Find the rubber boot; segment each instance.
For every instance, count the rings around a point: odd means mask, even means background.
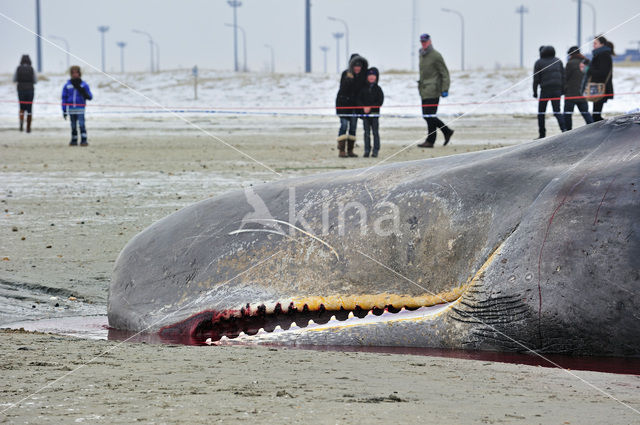
[[[353,152],[353,151],[355,144],[355,136],[351,136],[350,134],[348,141],[347,157],[358,157],[358,155]]]
[[[19,114],[19,131],[23,132],[24,122],[24,111],[21,110]]]
[[[339,157],[344,158],[348,157],[345,151],[346,141],[348,136],[346,135],[340,135],[342,136],[338,136],[337,140],[339,153]]]
[[[28,113],[27,112],[26,123],[26,132],[29,133],[31,132],[32,114]]]

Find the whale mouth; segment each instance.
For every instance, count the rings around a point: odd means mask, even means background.
[[[196,343],[211,343],[250,338],[257,335],[274,334],[285,331],[310,330],[320,330],[336,327],[363,325],[388,321],[418,319],[436,315],[446,310],[462,296],[468,285],[464,285],[445,292],[416,296],[387,294],[367,295],[339,295],[324,297],[317,296],[292,298],[287,300],[261,303],[248,303],[238,308],[219,310],[208,310],[200,312],[180,322],[160,328],[159,333],[161,338],[169,340],[187,337]]]

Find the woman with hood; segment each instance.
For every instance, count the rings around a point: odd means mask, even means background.
[[[357,103],[357,96],[360,91],[367,83],[366,77],[368,66],[367,60],[363,57],[357,54],[353,54],[350,59],[349,66],[341,75],[340,86],[336,99],[336,112],[340,119],[340,127],[337,140],[339,153],[339,157],[358,157],[353,151],[355,145],[358,114]]]
[[[612,56],[615,55],[613,43],[607,40],[604,36],[600,35],[595,38],[593,42],[592,60],[586,68],[585,77],[582,88],[584,93],[587,82],[600,83],[605,83],[605,96],[600,100],[593,103],[593,121],[601,121],[602,117],[601,113],[604,105],[608,100],[613,99],[612,68],[613,70]],[[581,67],[584,69],[584,65]]]
[[[540,46],[540,59],[537,60],[534,66],[533,93],[533,98],[538,98],[538,85],[541,89],[538,107],[538,115],[539,139],[546,137],[545,116],[548,101],[551,101],[553,111],[562,132],[566,131],[563,114],[560,111],[560,99],[563,93],[565,74],[561,60],[555,57],[555,49],[551,46]]]
[[[569,59],[566,66],[564,92],[565,96],[564,109],[564,115],[565,127],[567,131],[572,130],[572,114],[575,106],[577,106],[587,125],[593,122],[593,118],[589,112],[588,103],[583,97],[583,93],[581,87],[584,76],[584,72],[582,71],[580,66],[586,59],[581,53],[578,46],[571,46],[567,52]]]
[[[24,126],[24,119],[26,113],[26,132],[31,133],[32,113],[32,104],[34,97],[34,86],[37,82],[37,77],[35,71],[31,65],[31,61],[29,56],[25,54],[22,57],[19,65],[16,70],[12,81],[17,84],[18,97],[20,102],[19,121],[19,130],[23,132]]]

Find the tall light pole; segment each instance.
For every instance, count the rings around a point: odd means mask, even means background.
[[[596,37],[597,33],[596,32],[596,11],[595,6],[591,3],[585,0],[581,1],[590,8],[592,13],[592,19],[593,17],[592,24],[592,39]],[[573,1],[577,1],[579,0],[575,0]],[[579,43],[578,46],[580,45]]]
[[[520,13],[520,68],[524,68],[523,61],[523,25],[524,19],[523,21],[524,14],[528,13],[528,9],[523,5],[522,5],[516,9],[516,13]]]
[[[326,75],[327,71],[327,53],[329,49],[329,47],[327,46],[320,46],[320,48],[323,52],[324,60],[324,66],[323,71]]]
[[[576,45],[579,46],[582,44],[581,23],[582,15],[581,17],[582,11],[582,0],[577,0],[577,41]]]
[[[109,30],[109,26],[103,26],[98,26],[98,30],[101,34],[101,67],[103,74],[105,71],[105,33]]]
[[[147,36],[149,41],[150,47],[150,72],[153,73],[154,71],[154,42],[150,34],[144,31],[133,29],[132,32],[139,34],[141,34]]]
[[[418,4],[417,0],[412,0],[412,16],[411,39],[411,68],[414,72],[416,69],[416,52],[417,48],[415,47],[418,34],[417,35],[418,19]]]
[[[40,0],[36,0],[36,6],[35,4],[36,12],[36,40],[37,62],[37,72],[42,73],[42,60],[41,37],[41,15]]]
[[[345,50],[347,63],[349,63],[350,56],[349,45],[349,29],[346,21],[342,19],[334,17],[328,17],[329,20],[334,21],[340,22],[344,25],[345,29]]]
[[[269,44],[265,44],[265,47],[269,49],[270,49],[270,72],[273,73],[275,72],[274,55],[274,51],[273,47]]]
[[[117,45],[120,49],[120,57],[121,73],[124,73],[124,49],[126,45],[126,43],[121,41],[116,43]]]
[[[333,36],[336,40],[336,66],[337,72],[339,75],[340,71],[340,48],[339,43],[340,45],[340,40],[344,35],[344,33],[338,32],[332,34]]]
[[[446,8],[442,8],[442,12],[443,11],[447,13],[452,13],[458,15],[461,21],[461,69],[463,72],[465,68],[464,65],[464,46],[465,46],[464,42],[465,36],[464,37],[465,32],[464,30],[465,28],[464,19],[463,15],[459,12],[458,11]]]
[[[311,0],[306,0],[305,3],[305,72],[310,73],[312,68],[311,61]]]
[[[246,33],[244,29],[240,26],[227,23],[225,23],[225,26],[232,27],[234,28],[234,34],[238,28],[242,32],[243,44],[243,55],[244,61],[243,68],[243,72],[247,72],[248,68],[247,67],[247,44]]]
[[[233,17],[234,39],[234,71],[237,72],[239,71],[238,61],[237,36],[237,10],[242,4],[242,2],[238,0],[228,0],[227,2],[233,9]]]
[[[66,57],[66,63],[67,71],[70,67],[70,46],[68,42],[65,38],[53,35],[50,35],[49,38],[52,39],[59,40],[64,43],[65,47]]]
[[[160,62],[159,45],[158,43],[154,41],[153,44],[155,48],[155,72],[159,72],[160,70]]]

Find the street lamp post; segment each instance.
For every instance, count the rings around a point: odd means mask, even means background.
[[[126,45],[126,43],[121,41],[116,43],[117,45],[120,49],[120,59],[121,69],[121,73],[124,73],[124,49]]]
[[[238,0],[228,0],[227,2],[233,9],[233,16],[234,38],[234,68],[235,72],[239,71],[238,61],[237,46],[237,8],[241,6],[242,2]]]
[[[582,40],[581,30],[582,8],[582,0],[576,0],[577,2],[577,41],[576,45],[580,47]]]
[[[149,41],[150,47],[150,72],[153,73],[154,71],[154,42],[150,34],[144,31],[133,29],[132,32],[139,34],[141,34],[147,36]]]
[[[312,68],[311,61],[311,0],[306,0],[305,3],[305,72],[310,73]]]
[[[101,49],[102,53],[101,62],[102,72],[105,72],[105,33],[109,30],[109,26],[103,26],[98,26],[98,30],[101,34]]]
[[[320,46],[320,48],[323,52],[324,62],[324,72],[326,75],[327,71],[327,53],[329,49],[329,47],[327,46]]]
[[[418,5],[417,0],[412,0],[412,16],[411,39],[411,68],[414,72],[416,69],[416,51],[415,44],[417,36],[418,20]]]
[[[225,23],[225,26],[232,27],[234,28],[234,33],[236,32],[236,28],[240,30],[242,34],[243,44],[243,57],[244,61],[243,68],[243,72],[247,72],[248,68],[247,67],[247,44],[246,33],[243,27],[236,25]]]
[[[154,41],[155,51],[155,72],[159,72],[160,70],[160,62],[159,45],[158,43]]]
[[[270,72],[273,73],[275,72],[274,57],[274,51],[273,47],[269,44],[265,44],[265,47],[269,49],[270,49]]]
[[[596,31],[596,11],[595,6],[591,3],[585,0],[582,0],[583,3],[591,9],[592,13],[592,35],[591,39],[595,38],[597,34]],[[575,0],[573,1],[577,1],[579,0]]]
[[[42,60],[41,37],[41,13],[40,0],[36,0],[36,5],[35,3],[36,11],[36,40],[37,62],[37,72],[42,73]]]
[[[70,67],[70,46],[68,42],[65,38],[53,35],[50,35],[49,38],[52,39],[59,40],[64,43],[65,47],[66,57],[66,63],[67,71]]]
[[[465,35],[465,28],[464,19],[463,15],[459,12],[458,11],[446,8],[444,8],[441,10],[448,13],[452,13],[458,15],[461,21],[461,70],[465,70],[464,63],[464,49],[465,43],[464,45],[465,38],[464,33]]]
[[[332,34],[333,36],[336,40],[336,67],[338,75],[340,72],[340,59],[339,61],[340,53],[340,48],[339,43],[340,45],[340,39],[343,38],[344,34],[345,33],[337,32]]]
[[[524,14],[528,13],[528,9],[523,5],[522,5],[516,9],[516,13],[520,14],[520,68],[524,68],[523,61],[523,30]]]
[[[334,21],[340,22],[344,25],[345,29],[344,36],[345,34],[345,46],[346,58],[348,64],[350,56],[349,45],[349,29],[346,21],[342,19],[334,17],[328,17],[329,20]]]

